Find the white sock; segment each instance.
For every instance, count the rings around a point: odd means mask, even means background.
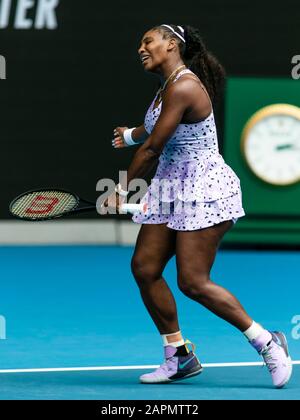
[[[184,345],[184,343],[185,343],[183,339],[179,340],[180,341],[170,342],[168,341],[168,337],[172,337],[170,336],[181,334],[181,331],[179,331],[174,333],[161,335],[163,341],[163,345],[165,346],[169,346],[178,347]]]
[[[242,333],[247,337],[247,339],[250,341],[257,339],[260,334],[266,330],[259,324],[257,324],[254,320],[252,324],[245,332]]]

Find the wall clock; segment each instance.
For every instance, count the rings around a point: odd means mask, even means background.
[[[243,129],[241,145],[243,155],[249,168],[257,177],[265,182],[273,185],[282,186],[290,185],[300,181],[300,108],[289,104],[275,104],[263,108],[256,112],[249,120]]]

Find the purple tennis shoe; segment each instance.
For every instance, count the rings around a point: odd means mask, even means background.
[[[198,359],[193,351],[187,352],[185,345],[180,348],[176,348],[171,346],[164,346],[165,358],[165,362],[157,369],[155,371],[148,374],[145,374],[140,377],[140,382],[146,384],[165,383],[169,383],[174,381],[192,377],[197,375],[201,373],[203,369]],[[183,353],[182,351],[184,346],[185,351]],[[187,355],[179,355],[185,353]]]
[[[273,383],[276,388],[281,388],[285,386],[291,378],[292,372],[292,363],[291,358],[288,351],[288,346],[286,338],[284,334],[280,332],[269,332],[265,330],[259,337],[251,342],[253,346],[263,358],[268,369],[271,375]]]

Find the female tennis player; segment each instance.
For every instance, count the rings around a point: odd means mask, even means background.
[[[189,26],[180,26],[163,24],[155,27],[145,33],[141,41],[138,53],[145,71],[155,74],[160,80],[161,86],[147,112],[144,124],[137,128],[117,127],[114,131],[113,146],[117,148],[143,143],[138,149],[128,170],[127,182],[145,176],[155,164],[159,163],[155,175],[142,201],[148,204],[148,212],[135,214],[132,221],[142,224],[138,237],[132,261],[132,271],[140,290],[143,301],[162,337],[166,361],[154,372],[142,375],[140,379],[142,383],[166,383],[198,375],[203,370],[193,348],[189,350],[188,341],[184,341],[179,325],[175,300],[162,274],[167,263],[175,254],[178,274],[178,286],[183,293],[235,327],[244,334],[251,344],[263,358],[271,374],[274,385],[279,388],[287,384],[292,372],[292,364],[284,334],[279,332],[269,332],[251,318],[232,294],[211,280],[210,273],[220,243],[225,233],[229,231],[239,218],[245,215],[242,205],[242,197],[239,178],[224,161],[218,150],[218,143],[213,108],[213,104],[221,90],[224,74],[221,64],[206,48],[197,29]],[[109,196],[110,203],[121,202],[128,192],[127,185],[121,182],[116,189],[118,195]]]

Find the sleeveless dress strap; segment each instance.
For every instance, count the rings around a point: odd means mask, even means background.
[[[173,83],[177,81],[182,75],[187,74],[192,74],[194,75],[200,80],[198,77],[196,74],[189,69],[184,69],[178,73],[173,81]],[[213,106],[212,102],[208,93],[203,85],[204,84],[200,81],[201,85],[201,87],[206,94],[208,98],[211,105],[212,110],[213,110]]]
[[[182,75],[190,73],[194,74],[191,70],[187,69],[184,69],[182,70],[178,73],[173,81],[173,83],[177,81]]]

